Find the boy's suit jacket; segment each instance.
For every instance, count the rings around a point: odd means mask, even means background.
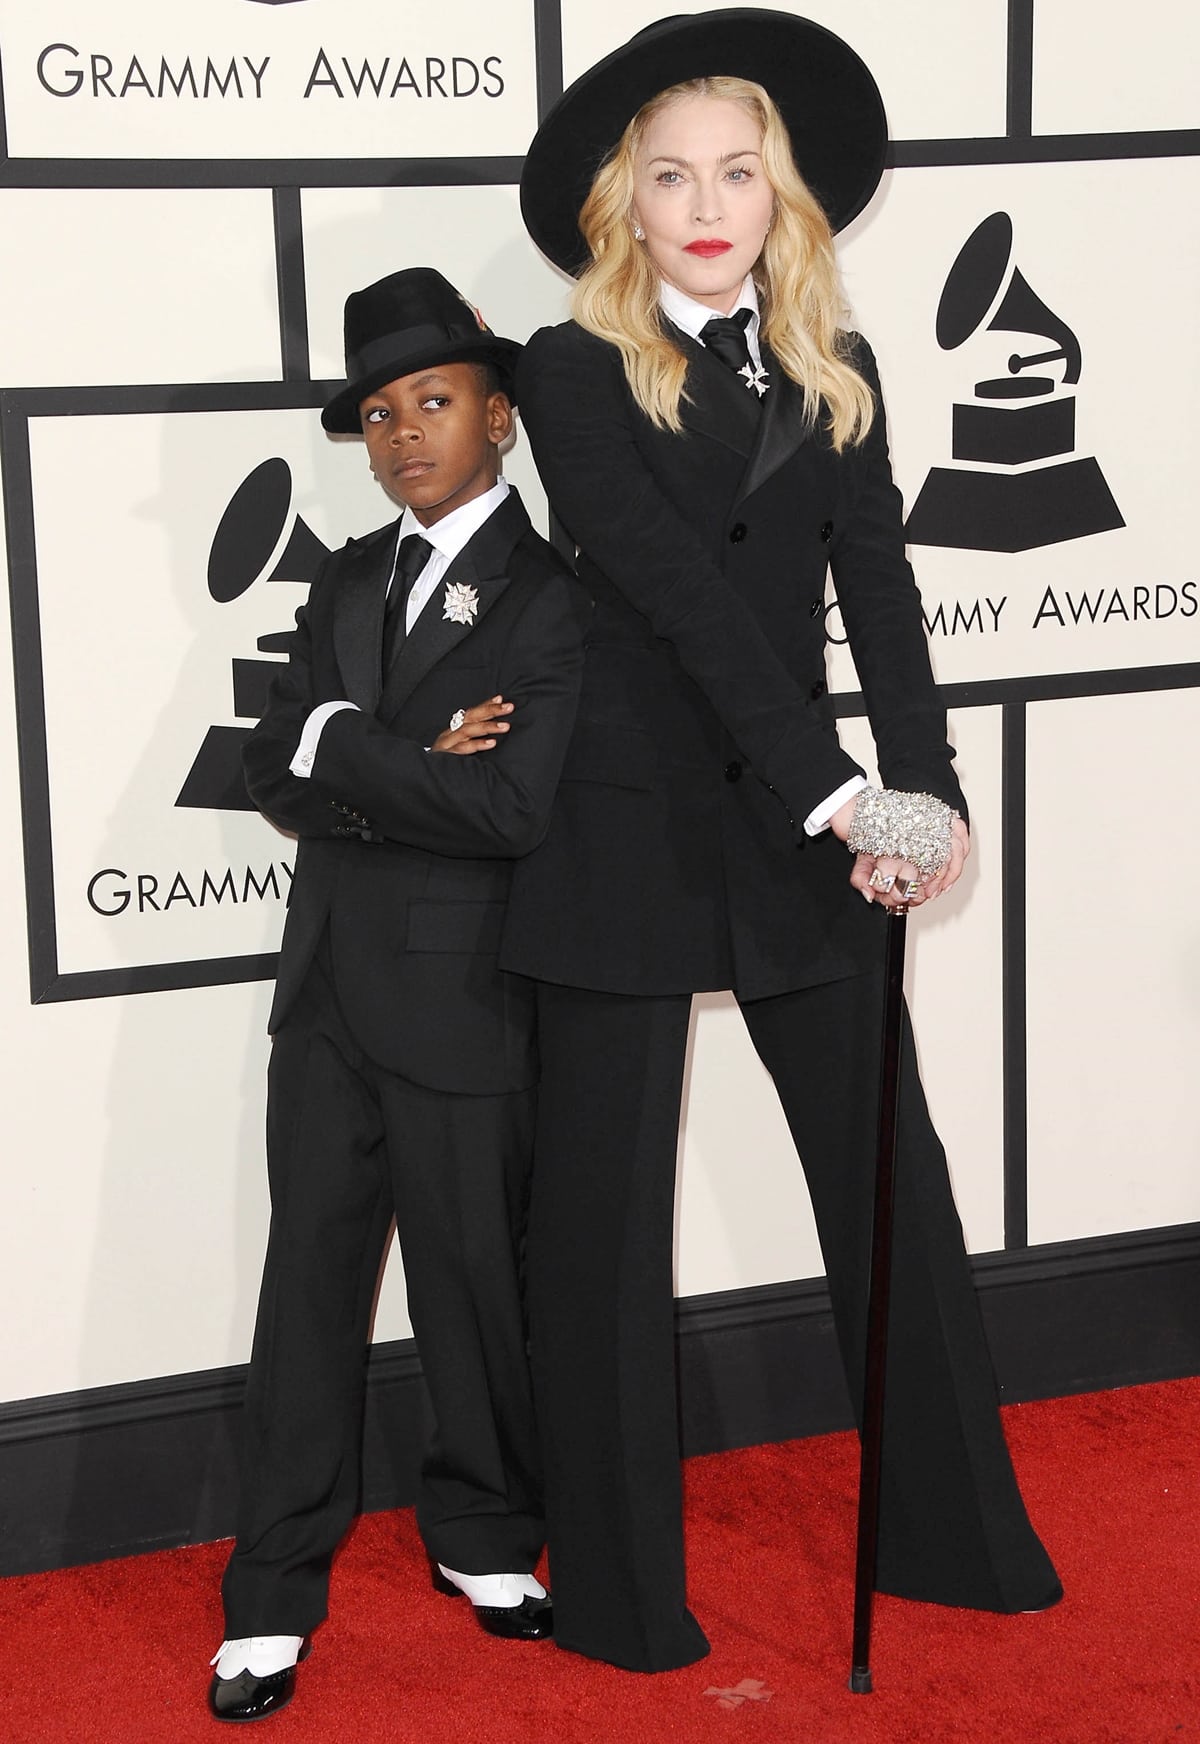
[[[382,688],[380,668],[384,604],[398,524],[349,543],[322,564],[298,618],[290,657],[249,740],[244,759],[248,791],[265,815],[300,838],[269,1028],[283,1024],[327,925],[338,1002],[358,1042],[375,1062],[425,1087],[458,1093],[494,1094],[527,1088],[537,1077],[530,987],[498,969],[496,955],[514,861],[534,848],[544,834],[577,704],[587,599],[559,557],[533,530],[517,493],[511,492],[453,562],[398,653]],[[498,693],[515,704],[510,732],[493,749],[465,756],[427,751],[454,713]],[[325,723],[309,780],[289,773],[304,722],[315,705],[335,698],[357,703]],[[477,590],[477,617],[465,626],[444,617],[445,587],[455,582]]]
[[[931,671],[919,599],[904,552],[900,498],[891,478],[883,413],[871,349],[855,338],[856,364],[878,397],[875,421],[865,443],[839,452],[805,421],[802,395],[767,352],[771,386],[762,402],[711,352],[675,331],[690,363],[681,433],[656,429],[631,400],[617,350],[571,323],[534,334],[517,369],[522,418],[553,506],[580,546],[579,575],[595,598],[579,712],[547,841],[516,873],[502,962],[542,979],[612,992],[661,994],[730,987],[750,999],[842,978],[878,960],[880,918],[848,884],[849,858],[833,836],[805,837],[802,821],[858,770],[839,745],[825,679],[825,586],[830,569],[877,743],[880,773],[888,787],[928,791],[964,810]]]

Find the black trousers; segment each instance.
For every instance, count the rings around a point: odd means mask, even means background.
[[[358,1049],[339,1012],[325,962],[317,961],[273,1046],[268,1085],[267,1142],[272,1214],[245,1404],[243,1470],[237,1539],[223,1582],[227,1639],[262,1634],[306,1634],[325,1618],[331,1559],[358,1506],[368,1329],[381,1258],[394,1214],[404,1261],[409,1309],[433,1406],[435,1432],[424,1463],[416,1514],[430,1556],[463,1572],[531,1571],[543,1543],[540,1460],[534,1426],[519,1273],[532,1142],[533,1093],[472,1097],[430,1091],[374,1066]]]
[[[547,1527],[559,1644],[634,1670],[665,1670],[688,1663],[706,1651],[705,1637],[686,1607],[673,1341],[672,1248],[676,1143],[690,1005],[689,997],[631,997],[544,985],[538,989],[543,1059],[528,1254],[532,1360],[546,1474]],[[910,1033],[905,1036],[898,1136],[895,1250],[878,1586],[900,1596],[1007,1612],[1038,1608],[1059,1594],[1055,1572],[1025,1514],[999,1421],[993,1376],[941,1145],[929,1122]],[[872,974],[740,1006],[755,1046],[774,1081],[809,1184],[852,1399],[862,1399],[883,977]]]

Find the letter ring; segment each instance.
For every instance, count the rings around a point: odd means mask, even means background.
[[[909,901],[918,895],[921,887],[920,880],[907,880],[901,885],[898,894],[901,900]]]
[[[869,887],[884,893],[890,892],[896,882],[894,874],[884,874],[877,868],[871,872],[868,881]]]
[[[457,731],[464,725],[465,719],[465,711],[461,708],[456,710],[450,718],[449,727],[451,731]]]

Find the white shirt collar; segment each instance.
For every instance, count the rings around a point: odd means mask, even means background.
[[[454,559],[506,498],[510,488],[506,480],[501,477],[493,487],[459,507],[428,527],[423,526],[409,507],[404,510],[398,531],[397,550],[401,540],[414,533],[422,537],[449,561]]]
[[[676,326],[695,339],[699,339],[702,329],[717,312],[710,307],[700,303],[663,280],[660,285],[660,300],[663,311]],[[747,331],[757,339],[759,319],[759,304],[752,276],[748,274],[730,314],[737,309],[748,308],[753,314]]]

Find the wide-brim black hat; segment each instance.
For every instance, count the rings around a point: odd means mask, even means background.
[[[336,433],[360,433],[359,405],[365,397],[391,381],[433,365],[462,361],[494,364],[511,397],[513,368],[522,346],[493,334],[478,311],[434,268],[416,267],[396,272],[349,296],[345,304],[344,327],[347,383],[326,405],[321,416],[325,430]]]
[[[544,118],[527,155],[521,182],[521,207],[526,226],[539,248],[557,265],[576,276],[591,258],[576,221],[597,172],[636,113],[663,89],[700,77],[736,76],[762,85],[774,100],[789,131],[796,165],[837,232],[864,209],[881,177],[887,140],[886,116],[876,81],[857,53],[838,36],[814,22],[787,13],[757,8],[733,8],[666,18],[646,28],[575,81]]]

